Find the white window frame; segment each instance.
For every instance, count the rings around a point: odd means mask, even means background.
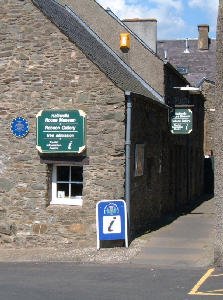
[[[62,198],[58,198],[57,193],[57,184],[60,183],[68,183],[69,185],[69,191],[72,183],[82,183],[83,185],[83,182],[76,182],[71,181],[71,167],[73,167],[74,166],[64,165],[53,165],[52,176],[52,199],[50,203],[50,204],[55,205],[68,205],[81,206],[83,205],[83,201],[82,196],[77,196],[70,198],[71,197]],[[65,181],[61,182],[62,181],[57,181],[57,167],[60,166],[65,166],[69,167],[69,181]]]

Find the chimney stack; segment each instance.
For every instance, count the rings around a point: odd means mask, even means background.
[[[123,23],[128,26],[130,30],[131,30],[145,43],[156,53],[157,51],[157,20],[155,19],[141,19],[135,18],[137,19],[126,19],[122,20]]]
[[[205,24],[201,24],[199,25],[198,26],[199,35],[198,44],[198,49],[201,50],[208,50],[209,48],[209,39],[208,35],[209,29],[209,25]]]

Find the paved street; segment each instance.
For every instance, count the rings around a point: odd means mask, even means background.
[[[165,269],[145,267],[133,265],[111,265],[107,266],[91,265],[79,265],[72,263],[29,263],[25,264],[5,263],[0,263],[0,299],[9,300],[41,300],[45,299],[50,300],[68,300],[111,299],[124,299],[129,300],[133,299],[170,300],[209,299],[223,299],[223,292],[222,296],[192,295],[187,295],[200,278],[208,271],[204,269]],[[222,277],[214,277],[206,282],[199,289],[199,291],[206,291],[222,289]],[[217,269],[214,273],[221,273],[223,270]]]
[[[205,267],[213,264],[214,256],[215,221],[215,210],[214,197],[211,200],[205,201],[189,213],[179,217],[169,224],[155,231],[149,235],[144,236],[145,241],[140,252],[132,261],[137,264],[145,264],[163,267],[164,266],[181,267]]]
[[[41,300],[45,299],[64,300],[94,299],[98,300],[121,299],[181,300],[198,299],[223,299],[223,269],[213,269],[214,218],[214,199],[204,202],[191,212],[175,219],[151,233],[140,236],[132,242],[129,248],[109,248],[98,251],[94,248],[84,249],[77,249],[63,248],[59,249],[49,248],[24,249],[0,248],[0,300]]]

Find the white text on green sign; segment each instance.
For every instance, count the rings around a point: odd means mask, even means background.
[[[192,131],[192,122],[193,124],[192,116],[193,114],[191,110],[189,109],[175,109],[170,113],[170,117],[171,131],[173,134],[190,134]]]
[[[85,148],[85,122],[86,116],[84,112],[80,110],[64,111],[56,111],[41,111],[37,116],[37,148],[40,152],[45,153],[81,153]]]

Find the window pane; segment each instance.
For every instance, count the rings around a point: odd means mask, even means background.
[[[69,166],[58,166],[57,169],[57,181],[69,181]]]
[[[83,167],[71,167],[71,181],[76,181],[83,182]]]
[[[82,192],[83,186],[82,184],[71,184],[71,197],[80,196],[82,196]]]
[[[69,197],[69,184],[63,183],[58,183],[57,186],[57,197],[60,198]]]

